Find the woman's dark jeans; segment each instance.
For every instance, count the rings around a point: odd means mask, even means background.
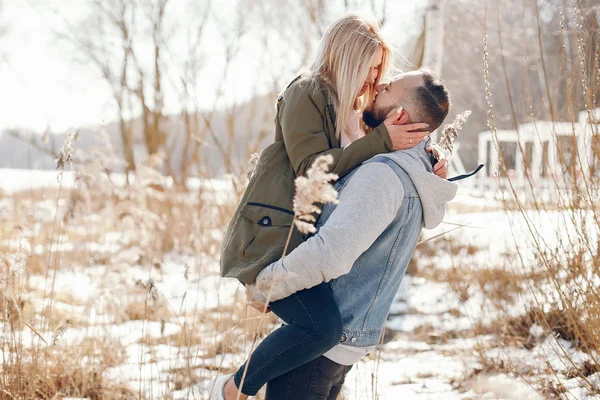
[[[250,396],[255,395],[267,382],[304,364],[319,357],[337,344],[342,334],[342,326],[340,312],[329,287],[325,282],[315,287],[298,292],[284,299],[269,304],[272,311],[287,323],[269,334],[252,353],[241,392]],[[235,384],[239,389],[245,367],[245,363],[237,372],[234,377]]]

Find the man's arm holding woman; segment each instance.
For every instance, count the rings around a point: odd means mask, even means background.
[[[331,280],[348,273],[359,256],[368,249],[395,218],[404,197],[404,191],[401,181],[393,170],[385,163],[368,163],[361,166],[349,180],[346,187],[340,194],[339,204],[317,234],[307,240],[285,257],[283,262],[279,261],[268,266],[258,275],[254,284],[248,286],[249,291],[256,300],[264,302],[272,286],[270,301],[278,301],[296,292]]]

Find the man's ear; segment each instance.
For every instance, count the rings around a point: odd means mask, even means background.
[[[408,123],[409,119],[409,115],[408,114],[403,108],[397,119],[397,124],[401,124],[402,125]]]
[[[403,106],[398,108],[394,109],[389,112],[386,118],[386,120],[390,120],[392,121],[394,125],[402,125],[408,123],[409,119],[408,113],[404,110]]]

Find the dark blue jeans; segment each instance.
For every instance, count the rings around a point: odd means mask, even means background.
[[[271,380],[319,357],[337,344],[342,334],[342,326],[340,312],[329,287],[325,282],[315,287],[298,292],[284,299],[269,304],[274,313],[287,323],[269,334],[252,353],[241,392],[252,397],[259,391],[261,387]],[[234,377],[235,384],[239,389],[245,367],[245,363],[237,372]]]
[[[352,366],[347,366],[335,363],[324,356],[318,358],[307,363],[268,382],[266,394],[266,400],[336,400],[340,393],[345,380],[346,374],[351,370]]]

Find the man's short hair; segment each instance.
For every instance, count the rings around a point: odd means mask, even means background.
[[[448,113],[451,105],[449,92],[445,87],[443,81],[431,71],[426,69],[422,69],[424,84],[415,88],[413,98],[414,104],[418,114],[413,119],[420,122],[425,122],[429,124],[429,129],[432,131],[436,129],[442,124]]]

